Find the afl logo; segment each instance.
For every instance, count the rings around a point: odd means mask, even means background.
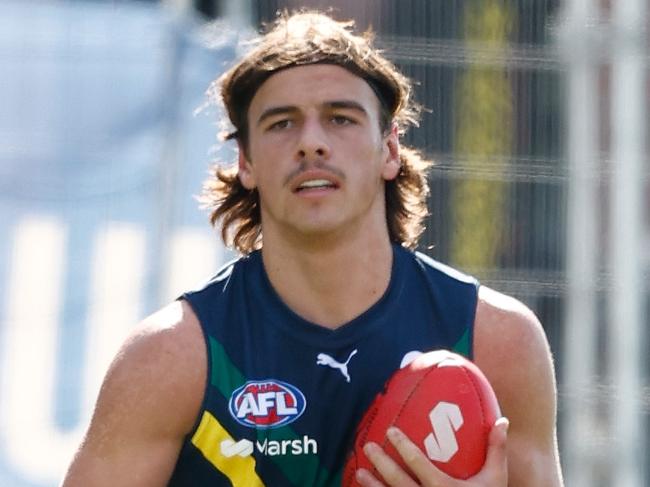
[[[262,429],[275,428],[289,424],[299,418],[305,410],[306,402],[305,397],[299,389],[287,383],[272,379],[260,381],[249,381],[234,391],[229,399],[229,409],[230,413],[236,421],[245,426]]]

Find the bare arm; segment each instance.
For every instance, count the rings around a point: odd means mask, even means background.
[[[475,327],[474,350],[475,361],[488,377],[499,399],[503,415],[509,419],[507,450],[509,487],[560,487],[562,483],[556,437],[556,388],[552,358],[545,334],[535,315],[521,303],[488,288],[481,287]]]
[[[62,487],[150,487],[166,485],[172,473],[184,437],[191,429],[197,417],[202,400],[206,374],[206,355],[204,343],[196,317],[185,302],[175,302],[145,320],[127,340],[114,360],[104,380],[89,429],[65,476]]]

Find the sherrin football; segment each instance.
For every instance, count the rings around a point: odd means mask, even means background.
[[[359,468],[369,469],[377,478],[382,479],[363,452],[363,446],[370,441],[379,444],[405,471],[409,471],[397,451],[385,436],[389,426],[397,426],[419,447],[438,468],[454,478],[466,479],[478,473],[485,462],[489,433],[500,413],[495,393],[481,370],[469,360],[457,354],[444,350],[438,350],[420,355],[392,376],[366,412],[358,426],[354,443],[344,468],[342,485],[346,487],[358,485],[355,479],[355,471]]]

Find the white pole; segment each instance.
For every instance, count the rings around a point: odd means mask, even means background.
[[[644,462],[647,458],[644,442],[645,431],[641,397],[643,382],[644,357],[648,355],[642,348],[644,341],[643,297],[644,283],[642,277],[642,231],[643,227],[642,206],[645,123],[647,98],[644,59],[645,0],[612,1],[612,23],[615,42],[611,64],[612,68],[612,150],[613,172],[611,191],[611,262],[613,287],[609,307],[609,361],[612,379],[618,390],[614,397],[610,418],[611,433],[614,440],[609,452],[614,457],[612,463],[612,478],[619,487],[637,487],[646,484],[644,476]]]
[[[597,73],[592,33],[588,20],[597,13],[595,1],[589,0],[567,0],[565,7],[566,20],[560,32],[560,47],[567,64],[567,143],[569,171],[567,213],[567,269],[568,291],[564,330],[563,355],[564,372],[563,388],[567,393],[566,397],[559,396],[563,410],[563,455],[566,485],[574,487],[591,487],[596,486],[594,476],[596,441],[595,407],[592,400],[596,373],[595,353],[596,347],[596,296],[598,237],[598,213],[597,194],[599,169],[598,164],[598,112]]]
[[[224,15],[234,29],[250,28],[252,24],[252,7],[251,0],[228,0],[225,2]]]
[[[191,10],[193,6],[192,0],[162,0],[161,2],[163,7],[173,12],[178,13],[183,13],[185,14]]]

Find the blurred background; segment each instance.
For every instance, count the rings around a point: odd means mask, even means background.
[[[244,50],[244,42],[281,8],[316,7],[375,31],[378,46],[417,83],[416,98],[426,107],[421,124],[405,140],[438,162],[430,174],[430,217],[420,250],[478,276],[484,283],[521,299],[540,316],[557,362],[560,449],[567,487],[650,486],[648,463],[648,320],[650,304],[650,165],[648,161],[648,0],[340,0],[320,1],[254,0],[65,1],[1,0],[0,11],[0,487],[55,487],[87,425],[101,379],[117,346],[135,323],[184,290],[208,278],[232,254],[223,247],[196,200],[213,160],[232,160],[234,147],[218,143],[220,109],[205,106],[205,89]]]

